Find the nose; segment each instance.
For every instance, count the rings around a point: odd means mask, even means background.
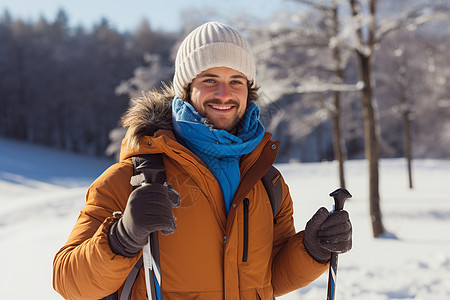
[[[223,82],[219,84],[215,94],[216,98],[220,99],[225,101],[231,98],[231,87],[225,82]]]

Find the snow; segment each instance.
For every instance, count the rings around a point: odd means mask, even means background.
[[[354,197],[345,203],[354,227],[353,248],[350,252],[339,256],[336,299],[355,299],[374,300],[397,299],[450,299],[450,198],[447,191],[450,174],[450,160],[414,160],[413,165],[414,190],[409,189],[404,159],[391,159],[380,161],[380,190],[384,224],[388,232],[385,238],[372,239],[367,196],[367,166],[365,161],[350,161],[345,164],[347,187]],[[84,203],[85,193],[90,183],[105,169],[110,165],[110,161],[56,151],[51,149],[0,139],[0,196],[2,209],[0,213],[0,299],[62,299],[52,288],[51,270],[53,257],[65,241]],[[291,189],[295,207],[295,219],[297,230],[302,229],[307,221],[321,205],[331,209],[333,200],[327,195],[337,187],[337,166],[335,162],[327,163],[289,164],[278,165]],[[327,273],[309,286],[279,298],[283,300],[313,300],[326,299]]]

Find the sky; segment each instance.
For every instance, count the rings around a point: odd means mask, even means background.
[[[41,0],[0,0],[0,11],[2,15],[6,8],[13,17],[31,21],[38,20],[40,16],[44,16],[47,20],[53,20],[61,7],[67,12],[71,26],[81,25],[88,27],[100,21],[102,17],[106,17],[112,26],[121,31],[134,29],[145,17],[148,21],[153,30],[172,31],[178,31],[182,25],[181,12],[194,9],[202,11],[205,21],[210,21],[218,18],[211,13],[212,9],[223,15],[228,16],[245,13],[256,18],[263,18],[271,15],[277,11],[290,9],[296,5],[293,0],[250,0],[246,1],[238,0],[217,1],[205,0],[193,0],[189,1],[183,0],[132,0],[128,1],[120,0]],[[224,21],[219,19],[216,21]]]

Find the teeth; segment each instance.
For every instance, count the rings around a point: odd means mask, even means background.
[[[215,109],[222,110],[227,110],[231,108],[233,106],[217,106],[213,105],[212,107]]]

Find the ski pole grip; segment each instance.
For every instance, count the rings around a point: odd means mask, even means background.
[[[345,201],[349,198],[353,197],[352,196],[347,189],[339,188],[328,195],[332,197],[333,197],[335,202],[335,211],[338,211],[343,210]]]

